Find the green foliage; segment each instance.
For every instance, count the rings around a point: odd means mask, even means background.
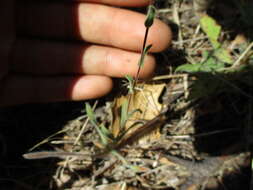
[[[91,123],[92,123],[100,137],[102,145],[104,145],[104,151],[105,151],[112,154],[122,161],[123,164],[127,167],[135,171],[138,171],[138,167],[128,164],[128,163],[121,154],[119,154],[115,148],[118,143],[124,136],[132,127],[132,126],[125,130],[122,128],[125,126],[126,122],[132,114],[140,110],[135,110],[129,114],[128,111],[128,102],[126,101],[122,104],[121,109],[121,113],[120,128],[122,129],[119,134],[116,138],[114,138],[111,132],[103,125],[98,123],[98,121],[97,121],[94,113],[89,103],[87,103],[85,104],[86,110],[87,115]]]
[[[219,61],[218,59],[213,56],[212,55],[211,57],[209,52],[205,52],[202,54],[207,54],[207,55],[204,61],[199,63],[193,64],[185,64],[178,67],[177,66],[176,72],[186,72],[190,73],[207,72],[217,72],[222,71],[225,66],[225,64],[224,63]]]
[[[192,74],[196,77],[191,87],[189,99],[195,99],[212,95],[224,92],[227,92],[232,90],[238,92],[247,96],[235,83],[237,80],[241,81],[246,78],[240,74],[249,70],[250,64],[250,59],[245,56],[244,64],[242,64],[236,67],[233,66],[234,61],[231,56],[229,52],[225,49],[219,41],[219,37],[221,32],[221,28],[214,19],[206,15],[201,18],[201,27],[208,37],[209,40],[213,47],[213,49],[209,51],[203,51],[202,56],[202,60],[197,62],[193,64],[185,64],[180,66],[176,68],[176,72],[184,72]],[[248,59],[248,61],[245,60]]]
[[[203,31],[205,32],[209,39],[212,45],[215,49],[219,48],[221,45],[218,41],[221,31],[221,26],[217,24],[215,20],[209,16],[207,14],[200,19],[200,24]]]
[[[125,101],[121,106],[120,121],[119,126],[120,124],[120,131],[115,138],[113,135],[104,125],[98,123],[98,122],[91,107],[87,102],[86,105],[86,112],[89,119],[92,124],[95,128],[97,132],[100,137],[101,141],[104,146],[104,149],[108,151],[112,154],[116,156],[124,164],[135,171],[139,170],[137,166],[135,166],[129,165],[126,161],[115,149],[115,148],[120,141],[129,130],[138,124],[140,122],[136,122],[126,129],[125,128],[127,121],[135,112],[141,112],[141,110],[140,109],[136,109],[129,113],[128,109],[129,105],[129,101]],[[125,76],[128,82],[128,86],[129,92],[130,94],[134,94],[135,84],[137,83],[139,74],[141,67],[143,67],[144,63],[144,59],[148,52],[152,46],[152,44],[146,46],[147,38],[149,29],[153,24],[155,17],[156,12],[156,8],[152,5],[149,5],[146,19],[144,24],[146,28],[145,36],[144,37],[143,47],[140,59],[138,63],[138,70],[136,74],[136,78],[134,79],[130,76],[129,75]]]
[[[207,15],[204,15],[200,20],[200,24],[202,29],[206,34],[214,49],[214,53],[213,54],[218,60],[222,62],[231,64],[232,63],[232,59],[230,55],[226,49],[222,48],[222,46],[220,42],[218,41],[221,31],[221,26],[217,24],[217,22],[211,17]]]
[[[219,49],[215,49],[214,54],[215,57],[221,62],[229,64],[232,64],[233,62],[232,58],[230,54],[226,49],[222,48],[217,48]]]
[[[110,148],[110,144],[112,144],[116,145],[124,136],[128,131],[138,123],[135,123],[127,129],[124,129],[126,123],[129,118],[136,112],[141,112],[141,110],[140,109],[136,109],[129,113],[128,112],[128,102],[126,101],[122,103],[121,109],[120,122],[119,124],[121,129],[119,135],[116,137],[113,136],[112,132],[107,129],[103,124],[99,124],[91,107],[88,102],[85,104],[86,108],[86,112],[89,119],[92,124],[95,128],[100,137],[102,143],[105,147]]]
[[[120,129],[121,129],[119,136],[118,134],[117,140],[119,140],[133,127],[137,124],[139,124],[137,123],[139,122],[135,123],[127,129],[124,129],[127,121],[128,121],[128,120],[134,113],[139,112],[141,113],[141,110],[140,109],[136,109],[132,111],[129,114],[128,111],[128,105],[129,105],[128,101],[124,101],[121,107],[120,125]]]
[[[213,50],[208,52],[209,51],[204,51],[202,55],[204,61],[193,64],[185,64],[178,67],[177,66],[176,72],[185,72],[189,73],[206,72],[219,72],[223,71],[227,64],[232,64],[233,62],[232,58],[228,51],[222,47],[221,43],[218,41],[221,31],[221,26],[218,25],[214,19],[207,15],[206,15],[201,18],[200,22],[202,30],[206,33],[207,36],[213,47]]]

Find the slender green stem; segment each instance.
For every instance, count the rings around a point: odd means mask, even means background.
[[[142,60],[144,55],[145,57],[144,50],[146,46],[147,39],[149,30],[149,27],[147,28],[146,29],[144,38],[143,45],[141,52],[141,58]],[[133,86],[134,88],[137,83],[139,79],[140,69],[141,71],[141,65],[139,65],[138,68],[134,81]]]

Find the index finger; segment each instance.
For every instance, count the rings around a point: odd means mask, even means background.
[[[146,16],[137,12],[114,7],[91,3],[76,3],[72,4],[52,3],[31,3],[28,5],[22,4],[18,6],[17,17],[17,33],[22,35],[46,38],[63,39],[74,39],[92,43],[115,47],[132,51],[140,51],[142,47],[143,39],[146,29],[144,25],[145,19]],[[154,44],[150,52],[158,52],[163,50],[167,47],[171,40],[171,32],[168,26],[155,18],[154,23],[149,32],[149,36],[147,44]]]
[[[151,0],[75,0],[73,1],[83,2],[98,3],[111,5],[120,6],[130,6],[128,7],[132,6],[134,7],[140,6],[144,6],[149,4]]]

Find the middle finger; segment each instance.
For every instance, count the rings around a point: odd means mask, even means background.
[[[18,39],[13,46],[11,60],[10,71],[18,73],[26,73],[40,75],[74,74],[104,75],[114,77],[123,77],[126,75],[130,75],[134,76],[138,69],[138,61],[140,57],[139,53],[114,48],[83,43],[70,43],[41,40]],[[148,77],[152,72],[154,70],[155,62],[154,58],[149,54],[145,59],[145,64],[140,73],[140,77]]]

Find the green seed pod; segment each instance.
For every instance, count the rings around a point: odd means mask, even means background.
[[[148,10],[147,17],[145,21],[145,25],[148,29],[151,25],[152,26],[155,16],[156,12],[156,8],[152,5],[149,5]]]

